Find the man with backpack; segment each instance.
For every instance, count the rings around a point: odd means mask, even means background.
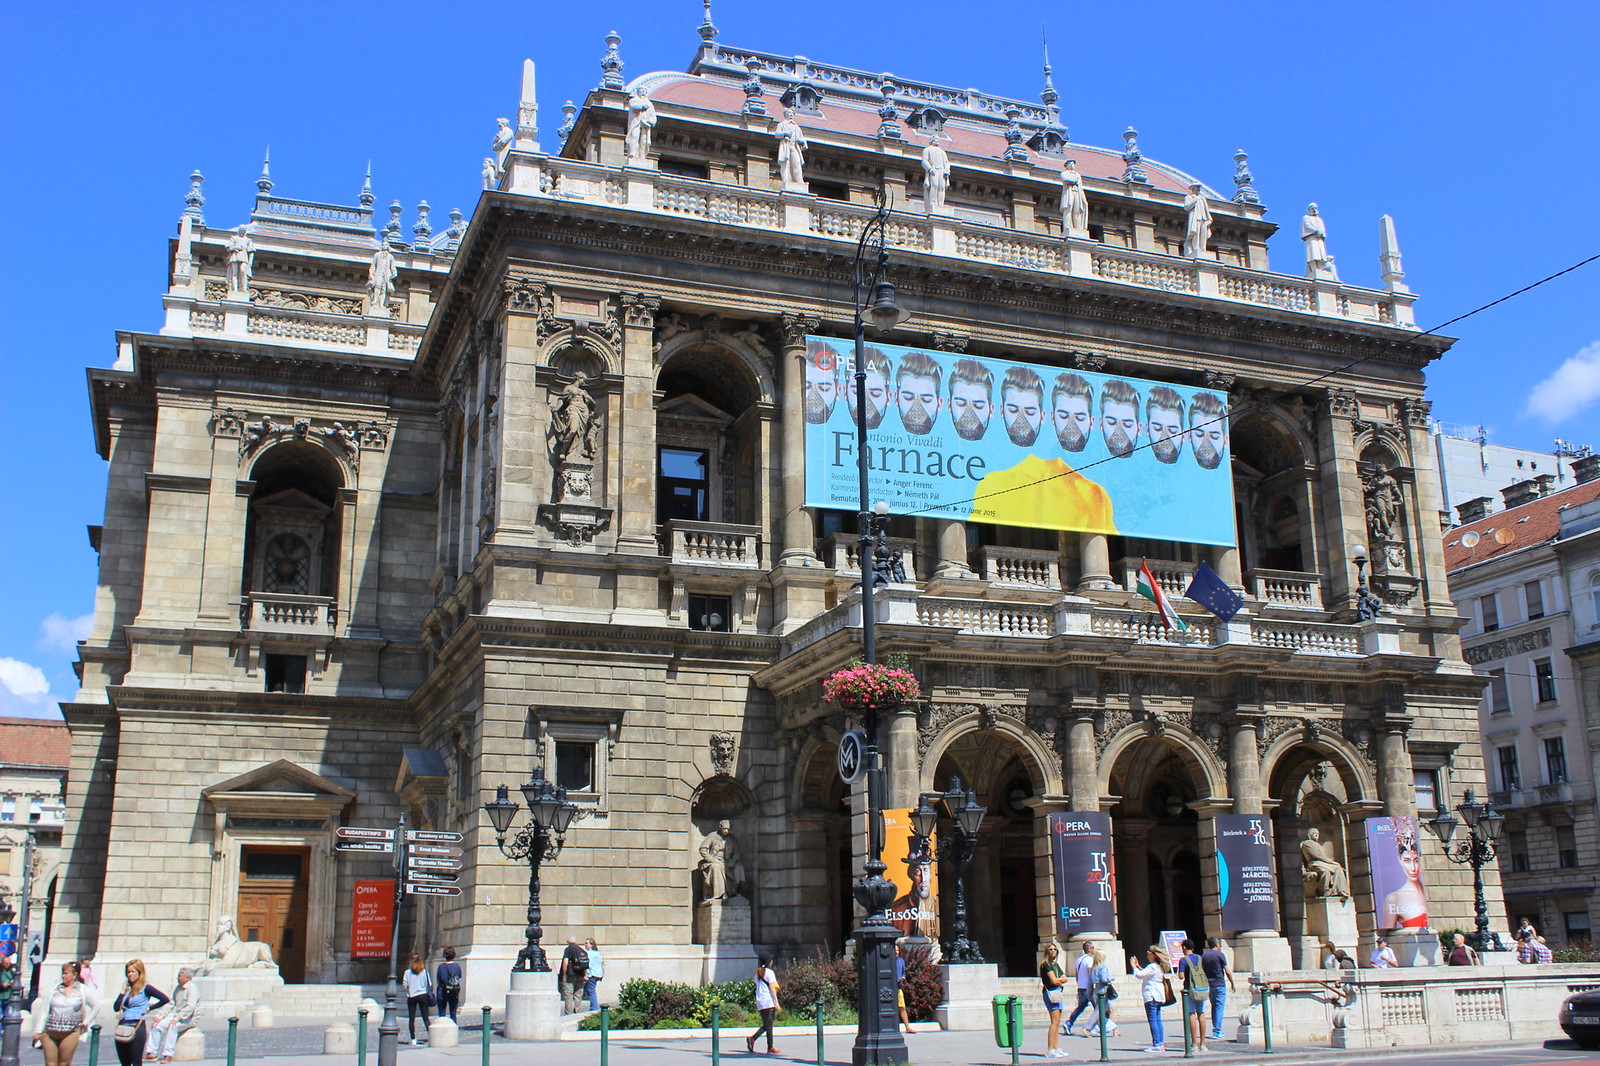
[[[1195,953],[1193,940],[1187,938],[1181,943],[1184,956],[1179,965],[1185,991],[1184,1013],[1195,1051],[1206,1051],[1206,1015],[1210,1002],[1210,991],[1201,956]]]
[[[585,992],[589,968],[588,954],[575,936],[569,936],[560,964],[558,976],[562,993],[564,1013],[576,1013],[581,1009],[580,1004],[585,1002]]]
[[[437,967],[435,983],[440,1017],[449,1017],[452,1022],[458,1021],[458,1014],[463,972],[459,963],[455,962],[456,952],[453,947],[447,947],[443,950],[444,962]]]

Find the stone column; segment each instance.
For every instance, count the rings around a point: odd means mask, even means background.
[[[954,579],[969,578],[973,576],[968,564],[966,522],[942,519],[937,521],[938,559],[933,575],[937,579]]]
[[[915,807],[920,793],[920,767],[919,763],[917,713],[915,708],[901,707],[889,715],[884,730],[884,764],[887,772],[886,799],[889,808],[894,809]]]
[[[1349,550],[1352,540],[1366,545],[1367,537],[1363,492],[1356,465],[1358,459],[1350,423],[1359,416],[1359,401],[1354,391],[1329,388],[1323,415],[1319,422],[1317,462],[1321,470],[1321,489],[1326,527],[1328,608],[1336,610],[1347,605],[1353,607],[1355,572]],[[1307,570],[1318,571],[1323,560],[1306,560]]]
[[[820,321],[816,316],[785,312],[781,317],[783,340],[781,365],[782,451],[782,552],[778,563],[793,566],[817,566],[818,561],[814,551],[811,514],[805,508],[805,462],[806,424],[804,416],[806,336],[820,329]]]
[[[1153,928],[1151,890],[1147,858],[1148,834],[1153,821],[1142,817],[1125,817],[1114,820],[1117,862],[1118,925],[1122,939],[1129,947],[1129,953],[1139,956],[1142,965],[1146,948],[1155,941],[1157,930]]]
[[[1407,742],[1406,724],[1391,722],[1375,725],[1379,732],[1378,766],[1379,774],[1379,792],[1386,816],[1403,817],[1414,817],[1418,814],[1415,802],[1415,785],[1412,763]]]
[[[1096,811],[1100,810],[1098,779],[1098,759],[1093,718],[1089,713],[1081,713],[1076,717],[1070,718],[1068,724],[1067,776],[1068,795],[1074,811]]]
[[[1220,577],[1235,591],[1244,592],[1244,586],[1239,549],[1235,547],[1219,546],[1212,549],[1212,566]]]
[[[656,484],[656,419],[654,407],[655,371],[653,349],[654,318],[660,299],[641,294],[625,297],[623,307],[621,426],[611,439],[620,451],[620,485],[614,499],[619,515],[618,552],[657,555],[655,510]]]
[[[1265,816],[1256,729],[1254,720],[1240,720],[1229,724],[1228,773],[1235,814]],[[1292,967],[1289,942],[1280,932],[1280,926],[1224,931],[1231,934],[1232,965],[1238,973],[1283,970]]]
[[[1078,585],[1078,591],[1112,588],[1113,584],[1108,538],[1102,534],[1080,534],[1081,564],[1082,569]]]
[[[1419,398],[1401,401],[1402,415],[1414,459],[1410,498],[1405,501],[1408,523],[1412,531],[1410,571],[1423,581],[1421,604],[1430,613],[1454,613],[1446,580],[1444,565],[1443,537],[1435,504],[1440,499],[1435,448],[1430,431],[1431,403]]]
[[[202,560],[201,592],[198,617],[200,621],[233,625],[239,618],[240,580],[241,562],[250,565],[244,554],[248,514],[250,482],[243,482],[239,458],[238,433],[232,424],[214,416],[210,483]]]

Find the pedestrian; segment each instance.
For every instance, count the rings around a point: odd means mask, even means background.
[[[1447,964],[1453,966],[1480,965],[1480,958],[1477,952],[1466,944],[1465,934],[1455,933],[1453,939],[1453,944],[1447,959]]]
[[[1207,1051],[1205,1016],[1210,998],[1209,987],[1203,968],[1201,956],[1195,953],[1193,940],[1186,938],[1182,943],[1184,957],[1179,966],[1185,990],[1184,1014],[1190,1037],[1196,1050]]]
[[[575,1013],[579,1011],[587,979],[589,964],[587,953],[575,936],[569,936],[560,962],[558,976],[562,993],[564,1013]]]
[[[1211,937],[1207,941],[1207,949],[1201,956],[1201,964],[1207,980],[1212,1020],[1210,1039],[1214,1041],[1223,1039],[1223,1019],[1228,993],[1234,991],[1234,976],[1222,947],[1221,938]]]
[[[1048,1017],[1047,1046],[1046,1057],[1065,1057],[1065,1053],[1059,1048],[1061,1016],[1066,994],[1064,971],[1059,962],[1060,948],[1055,942],[1045,945],[1044,958],[1039,968],[1044,1004]]]
[[[1545,943],[1542,937],[1534,935],[1526,938],[1521,942],[1518,952],[1518,959],[1519,963],[1534,964],[1549,963],[1553,961],[1553,954]]]
[[[902,1032],[907,1033],[911,1032],[909,1020],[908,1007],[905,994],[906,974],[906,963],[901,944],[897,941],[895,947],[895,955],[897,1003]]]
[[[756,1040],[765,1033],[768,1055],[782,1054],[775,1048],[773,1027],[778,1005],[778,997],[780,986],[776,973],[772,969],[773,960],[771,954],[763,954],[759,958],[754,978],[755,984],[755,1003],[762,1023],[756,1031],[746,1037],[747,1052],[754,1053]]]
[[[412,953],[409,968],[402,976],[408,1011],[408,1044],[415,1045],[427,1042],[430,1020],[429,1005],[433,998],[432,980],[426,968],[425,961],[420,954]],[[419,1012],[423,1021],[424,1033],[421,1041],[416,1037],[415,1024]]]
[[[1063,1027],[1062,1034],[1070,1036],[1078,1018],[1083,1011],[1091,1006],[1091,995],[1089,975],[1093,965],[1094,943],[1085,940],[1081,946],[1081,953],[1075,963],[1076,975],[1077,999],[1076,1006]]]
[[[444,947],[443,952],[444,961],[437,967],[435,976],[437,1003],[440,1017],[447,1017],[453,1022],[458,1021],[458,1015],[463,975],[462,967],[455,961],[457,953],[453,947]]]
[[[1516,940],[1522,941],[1537,935],[1535,928],[1531,925],[1531,921],[1528,917],[1524,916],[1520,919],[1520,923],[1515,935]]]
[[[170,1063],[174,1059],[177,1042],[183,1032],[194,1026],[199,1000],[198,988],[192,983],[193,971],[186,967],[178,971],[177,984],[172,997],[172,1005],[165,1015],[152,1025],[153,1049],[144,1056],[146,1061],[158,1060],[163,1063]]]
[[[61,967],[61,981],[44,1003],[35,1002],[33,1016],[34,1048],[42,1048],[46,1066],[70,1066],[81,1036],[86,1031],[98,1008],[98,995],[80,979],[80,963],[71,960]]]
[[[1121,1034],[1112,1016],[1111,1001],[1118,997],[1106,960],[1105,951],[1097,948],[1092,956],[1093,962],[1090,973],[1091,996],[1095,1006],[1095,1020],[1085,1032],[1090,1037],[1100,1036],[1103,1021],[1107,1037],[1114,1037]]]
[[[100,984],[92,966],[90,958],[79,959],[79,973],[80,981],[93,991],[98,996],[101,991]]]
[[[159,990],[147,984],[145,967],[141,959],[133,959],[125,967],[125,986],[114,1000],[113,1009],[117,1016],[117,1024],[114,1033],[115,1046],[121,1066],[134,1066],[142,1060],[148,1036],[147,1016],[150,1011],[171,1002],[170,998]]]
[[[599,1011],[598,986],[604,975],[602,955],[594,938],[589,938],[586,942],[586,953],[588,961],[588,970],[585,986],[589,1010]]]
[[[1163,1007],[1172,1001],[1170,982],[1165,975],[1171,968],[1165,948],[1159,945],[1152,945],[1147,951],[1147,965],[1139,966],[1137,958],[1130,956],[1129,963],[1130,973],[1141,981],[1141,996],[1151,1034],[1151,1044],[1146,1050],[1150,1052],[1164,1052],[1164,1025],[1161,1013]]]

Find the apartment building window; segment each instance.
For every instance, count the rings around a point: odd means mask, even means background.
[[[1525,584],[1524,591],[1527,607],[1527,616],[1529,620],[1535,620],[1543,617],[1545,612],[1543,602],[1541,582],[1536,580]]]
[[[1589,914],[1585,911],[1563,913],[1563,918],[1567,944],[1571,946],[1579,946],[1580,942],[1586,947],[1591,941],[1591,926]]]
[[[1492,593],[1480,598],[1480,604],[1483,632],[1487,633],[1496,631],[1499,627],[1498,607],[1496,594]]]
[[[1510,707],[1509,692],[1506,679],[1506,672],[1504,668],[1497,668],[1490,671],[1489,675],[1491,683],[1489,687],[1490,708],[1492,713],[1497,714],[1509,713]]]
[[[1518,763],[1518,753],[1515,745],[1508,745],[1497,749],[1502,791],[1515,791],[1520,789],[1520,773]]]
[[[15,821],[16,813],[16,799],[13,797],[6,797],[0,800],[0,822],[10,823]]]
[[[1575,868],[1578,864],[1575,834],[1573,826],[1557,826],[1555,832],[1558,863],[1559,868]]]
[[[690,594],[688,600],[689,628],[693,630],[720,632],[731,632],[731,597],[723,596],[695,595]]]
[[[1557,697],[1552,662],[1548,659],[1541,659],[1534,662],[1534,672],[1537,698],[1540,703],[1555,701]]]
[[[1438,811],[1437,795],[1438,791],[1436,770],[1414,770],[1414,788],[1416,805],[1419,812],[1433,813]]]
[[[1510,858],[1511,872],[1516,873],[1525,873],[1530,871],[1527,835],[1525,831],[1516,830],[1506,832],[1506,847]]]
[[[1547,784],[1559,784],[1567,781],[1567,767],[1564,749],[1564,739],[1560,736],[1547,738],[1543,741],[1546,766]]]

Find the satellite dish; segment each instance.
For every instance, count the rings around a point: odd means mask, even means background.
[[[1460,544],[1470,549],[1475,548],[1480,541],[1480,534],[1475,531],[1469,531],[1460,537]]]
[[[1494,538],[1498,543],[1503,545],[1511,543],[1515,538],[1515,532],[1511,530],[1502,528],[1494,531]]]

